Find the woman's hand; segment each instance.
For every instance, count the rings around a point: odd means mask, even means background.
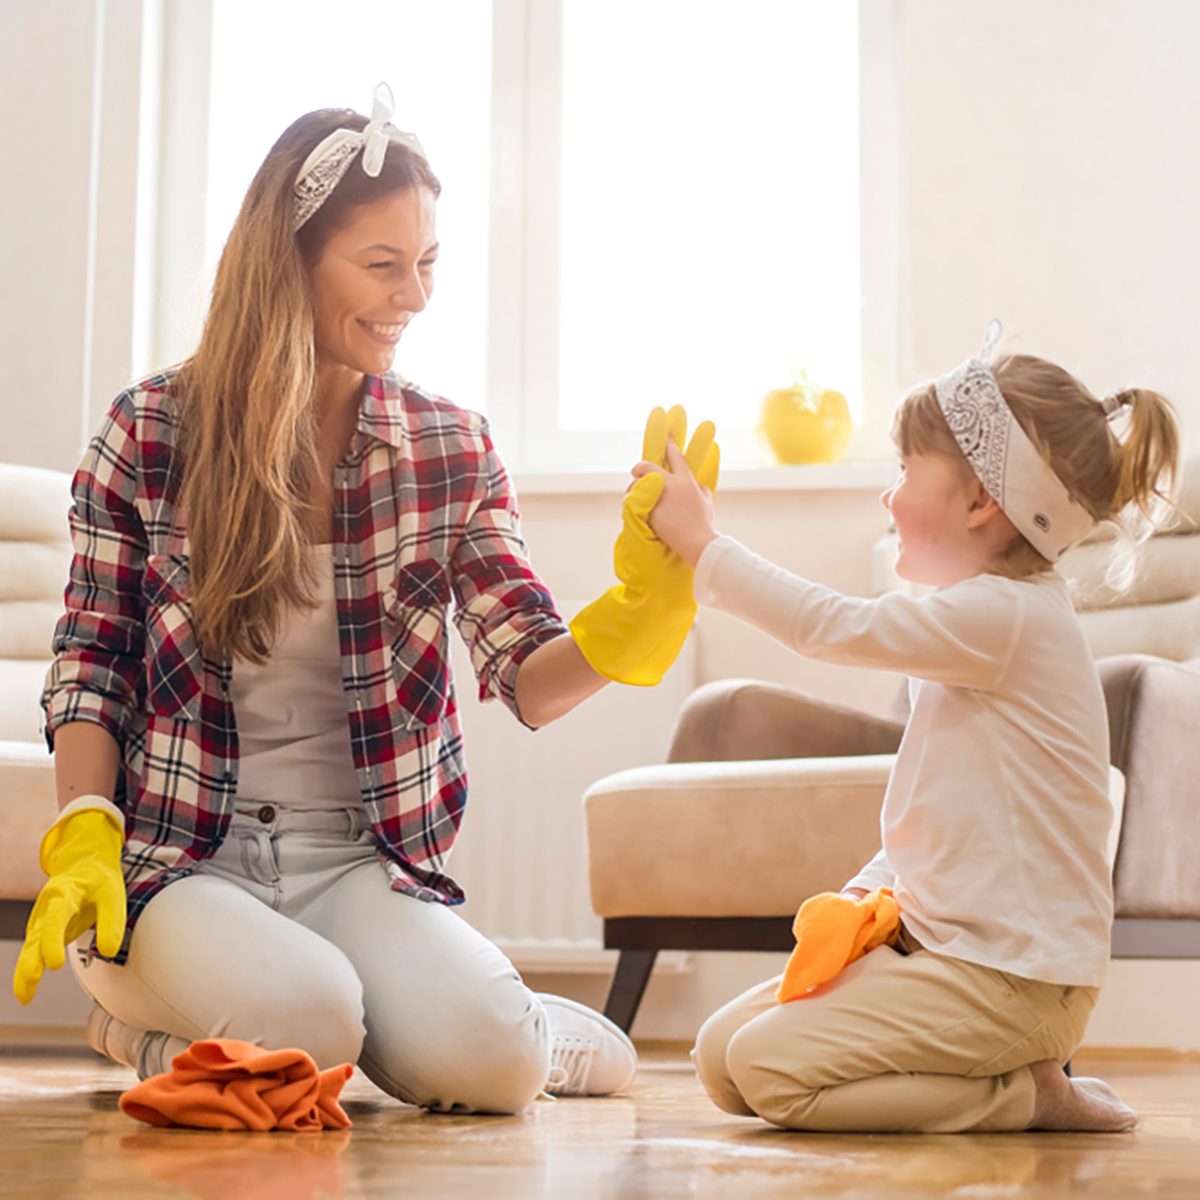
[[[59,970],[64,963],[66,946],[95,925],[99,953],[112,958],[121,948],[126,925],[126,893],[120,861],[125,832],[117,818],[108,811],[113,806],[106,799],[95,797],[104,808],[83,807],[55,822],[43,839],[40,851],[41,866],[49,877],[35,903],[14,974],[12,991],[23,1006],[32,1000],[45,969]],[[89,797],[81,797],[77,803],[85,804]]]
[[[666,446],[667,467],[665,471],[656,464],[644,461],[637,464],[632,472],[636,480],[656,471],[665,475],[662,492],[649,518],[650,525],[656,535],[694,568],[705,547],[718,536],[715,526],[715,514],[711,491],[696,480],[683,454],[672,440]]]

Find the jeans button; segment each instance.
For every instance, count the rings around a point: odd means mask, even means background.
[[[268,805],[264,805],[258,811],[257,816],[261,823],[268,824],[274,820],[276,813],[275,807]]]

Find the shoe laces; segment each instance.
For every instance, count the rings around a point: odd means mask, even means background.
[[[545,1086],[546,1091],[555,1094],[586,1094],[587,1075],[596,1052],[595,1041],[578,1036],[556,1035],[553,1039],[550,1070]]]

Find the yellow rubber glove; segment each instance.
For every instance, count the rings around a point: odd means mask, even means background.
[[[64,963],[66,946],[95,925],[99,952],[109,958],[118,952],[124,937],[126,918],[126,892],[120,863],[125,831],[109,810],[98,808],[81,808],[50,828],[40,846],[40,865],[49,878],[35,902],[13,978],[14,995],[23,1005],[32,1001],[45,969],[58,970]]]
[[[676,658],[694,619],[696,606],[692,590],[693,568],[658,539],[647,521],[663,489],[664,475],[654,471],[637,480],[626,494],[622,512],[623,526],[614,548],[614,568],[620,582],[579,613],[570,623],[571,632],[589,664],[599,673],[614,681],[639,686],[656,686]],[[643,459],[665,467],[667,439],[682,447],[686,433],[686,413],[678,405],[668,412],[656,407],[648,418],[643,441]],[[719,451],[712,422],[703,422],[696,430],[684,455],[699,483],[715,492],[719,468]]]

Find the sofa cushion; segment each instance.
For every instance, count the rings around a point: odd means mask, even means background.
[[[1128,798],[1121,834],[1115,877],[1117,914],[1124,917],[1200,919],[1200,866],[1195,853],[1200,841],[1200,749],[1195,736],[1200,727],[1200,669],[1141,655],[1129,655],[1099,663],[1108,705],[1113,760],[1127,776]]]
[[[29,466],[0,463],[0,541],[60,541],[67,536],[68,511],[71,505],[71,476],[60,472]]]
[[[38,849],[43,835],[57,814],[53,760],[44,746],[0,740],[0,900],[34,900],[45,880],[38,861]]]
[[[904,719],[890,720],[804,694],[784,686],[748,679],[723,679],[704,684],[690,695],[680,714],[668,754],[668,762],[686,762],[888,754],[896,752],[904,730]]]
[[[38,541],[9,539],[0,541],[0,604],[13,601],[41,600],[55,603],[61,608],[72,559],[72,544],[61,535],[57,540]],[[65,525],[60,534],[65,534]]]
[[[893,755],[844,758],[655,765],[620,772],[594,783],[584,797],[592,904],[601,916],[772,916],[792,914],[811,893],[839,888],[880,849],[879,813]]]
[[[594,910],[603,917],[702,917],[791,916],[805,899],[818,892],[839,890],[880,848],[880,808],[894,755],[666,764],[623,771],[596,782],[584,796],[591,896]],[[1107,850],[1110,863],[1116,852],[1126,788],[1120,771],[1109,771],[1114,823]]]
[[[1139,548],[1136,559],[1137,572],[1128,590],[1119,593],[1105,583],[1104,577],[1113,553],[1112,543],[1084,543],[1069,550],[1058,564],[1059,571],[1068,581],[1076,609],[1086,610],[1104,607],[1155,604],[1187,598],[1200,593],[1200,534],[1153,537]]]
[[[1092,654],[1097,659],[1134,653],[1141,653],[1175,661],[1185,661],[1200,654],[1200,594],[1189,598],[1166,603],[1104,608],[1079,613],[1080,623]]]
[[[29,659],[46,662],[52,654],[52,640],[57,621],[64,611],[62,599],[55,601],[28,601],[0,602],[0,660]],[[4,677],[0,674],[0,686]]]
[[[50,663],[47,648],[43,647],[42,659],[0,659],[0,739],[42,744],[40,697]]]

